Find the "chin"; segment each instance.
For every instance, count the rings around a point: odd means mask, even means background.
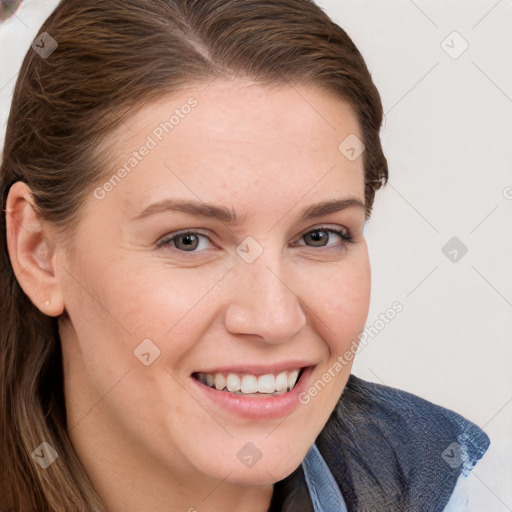
[[[225,482],[235,486],[244,487],[248,487],[272,485],[284,479],[292,473],[300,465],[300,461],[296,465],[292,464],[281,464],[277,467],[274,465],[261,465],[257,470],[256,467],[250,468],[235,468],[228,478],[225,479]]]
[[[224,464],[219,463],[220,457],[226,457],[226,454],[218,454],[207,461],[208,467],[203,467],[212,479],[223,480],[227,483],[238,486],[272,485],[279,481],[284,479],[296,470],[307,453],[307,448],[300,450],[295,446],[291,451],[289,446],[285,443],[286,450],[277,450],[270,447],[262,448],[263,453],[255,451],[251,454],[250,448],[244,453],[244,449],[238,450],[236,458],[224,459]]]

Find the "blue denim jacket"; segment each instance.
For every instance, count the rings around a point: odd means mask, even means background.
[[[301,464],[315,512],[372,511],[456,512],[460,510],[450,499],[463,480],[486,451],[490,443],[488,436],[477,426],[456,413],[401,390],[365,381],[351,375],[336,407],[323,430]]]

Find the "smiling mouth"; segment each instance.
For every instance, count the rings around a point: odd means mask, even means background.
[[[216,373],[212,374],[204,373],[195,373],[191,376],[206,386],[218,391],[247,396],[256,396],[260,397],[277,396],[281,395],[290,391],[296,386],[302,375],[305,368],[298,368],[291,371],[283,371],[275,374],[271,373],[260,375],[256,375],[248,373],[241,374],[237,373]]]

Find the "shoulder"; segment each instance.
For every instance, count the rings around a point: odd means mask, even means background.
[[[324,429],[317,440],[317,444],[333,473],[350,508],[365,510],[364,502],[369,506],[394,507],[393,510],[444,511],[457,484],[464,485],[464,480],[489,446],[489,438],[478,426],[453,411],[434,404],[413,394],[387,386],[368,382],[351,375],[340,399]]]

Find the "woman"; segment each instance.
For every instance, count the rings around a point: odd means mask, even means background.
[[[155,0],[147,2],[108,0],[92,5],[76,0],[64,0],[46,22],[23,64],[14,94],[2,162],[2,328],[0,453],[2,461],[1,511],[164,511],[289,511],[452,510],[459,485],[486,450],[490,441],[482,430],[459,415],[402,391],[366,382],[350,374],[354,352],[365,326],[370,298],[370,266],[363,231],[377,190],[387,181],[388,171],[379,136],[382,118],[381,101],[363,59],[346,33],[309,0]]]

